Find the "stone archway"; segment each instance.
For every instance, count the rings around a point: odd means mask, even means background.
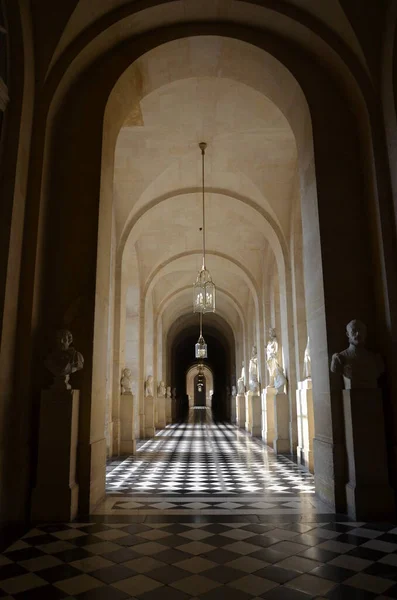
[[[328,350],[336,347],[342,338],[337,326],[353,311],[365,320],[372,312],[373,286],[366,273],[354,271],[358,263],[369,251],[364,241],[368,236],[368,223],[361,213],[359,199],[366,194],[361,176],[363,159],[359,151],[359,127],[348,112],[343,95],[315,64],[309,80],[306,74],[308,55],[300,51],[291,53],[287,45],[282,49],[279,39],[267,39],[243,28],[214,25],[200,27],[202,35],[212,30],[218,35],[228,35],[264,46],[288,66],[300,83],[308,99],[313,126],[318,202],[316,196],[314,164],[310,152],[302,157],[303,219],[305,238],[304,253],[307,258],[305,272],[309,300],[307,310],[310,332],[316,354],[313,370],[319,374],[313,380],[317,396],[321,401],[317,407],[317,484],[319,494],[330,503],[341,505],[343,492],[343,445],[338,437],[340,406],[338,393],[331,386],[328,373]],[[105,255],[110,245],[111,236],[106,223],[109,207],[102,204],[97,232],[101,135],[100,126],[108,93],[117,76],[127,65],[126,42],[117,61],[104,59],[99,72],[93,71],[91,77],[78,82],[70,91],[53,125],[51,166],[61,145],[64,160],[53,169],[49,189],[51,200],[50,215],[68,204],[68,210],[54,231],[47,231],[46,248],[54,250],[43,263],[44,291],[52,288],[55,297],[60,299],[43,318],[44,327],[49,329],[79,300],[74,321],[87,357],[87,371],[82,380],[82,394],[86,400],[82,409],[81,459],[82,502],[93,506],[103,493],[103,479],[99,474],[99,466],[104,457],[101,430],[104,420],[102,378],[107,361],[107,321],[109,277],[109,257]],[[91,164],[79,171],[74,142],[79,138],[78,125],[82,115],[86,115],[87,138],[78,150],[92,158]],[[329,152],[338,152],[342,138],[351,158],[349,166],[338,160],[331,177],[328,162]],[[332,265],[343,257],[350,278],[341,282]],[[50,277],[54,272],[52,261],[54,256],[66,266],[63,276]],[[168,29],[165,37],[185,37],[195,30],[186,26],[183,31]],[[89,95],[103,86],[95,110],[89,110]],[[134,56],[160,42],[149,35]],[[87,211],[93,217],[88,229],[77,224]],[[59,197],[55,199],[56,182],[67,180],[66,173],[70,176]],[[74,269],[66,263],[76,263],[83,251],[87,260]],[[355,249],[346,261],[343,240]],[[356,231],[352,233],[347,224],[359,214]],[[76,221],[73,243],[68,238],[68,231]],[[337,210],[344,210],[345,220],[334,217]],[[330,111],[325,127],[323,117],[325,105]],[[330,222],[337,230],[338,245],[335,244],[335,231],[330,232]],[[71,197],[76,189],[80,192],[78,201]],[[96,397],[95,411],[90,402]],[[97,241],[102,254],[97,255]],[[95,271],[99,277],[95,283]],[[88,238],[92,244],[87,248]]]

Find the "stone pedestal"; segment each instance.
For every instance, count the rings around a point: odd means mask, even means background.
[[[144,424],[145,422],[144,429],[144,438],[151,438],[155,436],[155,432],[154,409],[154,396],[145,396],[144,401],[144,417],[145,415]]]
[[[166,425],[166,401],[165,397],[158,397],[157,400],[157,420],[156,427],[159,429],[163,429]]]
[[[78,437],[79,395],[79,390],[44,390],[41,395],[40,412],[36,485],[33,490],[31,516],[32,520],[59,521],[71,521],[77,516],[78,508],[78,485],[75,481]]]
[[[246,393],[246,416],[245,427],[248,433],[249,433],[254,437],[261,437],[261,399],[259,395],[251,391]]]
[[[272,387],[268,387],[262,391],[262,437],[265,443],[273,447],[273,443],[275,438],[274,411],[276,389]]]
[[[165,415],[166,423],[167,425],[172,423],[172,398],[170,397],[166,397],[165,400]]]
[[[289,426],[289,400],[287,394],[283,393],[274,393],[274,433],[273,448],[276,453],[290,453]]]
[[[236,424],[236,420],[237,404],[237,396],[233,396],[232,394],[231,399],[231,405],[230,416],[230,420],[232,424]]]
[[[244,394],[237,394],[236,399],[236,423],[238,427],[243,428],[244,428],[245,424],[246,403],[245,396]]]
[[[393,491],[389,483],[383,407],[383,402],[381,391],[377,389],[352,389],[343,391],[343,398],[346,450],[348,462],[349,481],[346,487],[346,494],[349,517],[355,520],[365,521],[376,520],[388,521],[395,517],[395,505]]]
[[[132,394],[121,394],[120,399],[120,454],[125,455],[136,454],[136,449],[135,430],[134,423],[134,405],[133,400],[134,398]]]
[[[297,414],[297,424],[298,436],[297,457],[298,463],[308,468],[311,473],[314,473],[313,441],[314,437],[314,415],[313,406],[312,383],[311,379],[307,379],[298,383],[298,389],[296,392]]]

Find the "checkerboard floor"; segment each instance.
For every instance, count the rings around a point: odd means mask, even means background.
[[[110,461],[107,468],[107,494],[113,496],[130,496],[143,499],[150,496],[186,496],[199,496],[228,498],[239,497],[251,498],[256,495],[259,501],[271,497],[282,496],[285,502],[298,495],[314,495],[314,481],[312,475],[301,468],[286,457],[276,455],[259,440],[253,439],[243,431],[229,424],[202,420],[178,425],[171,425],[160,431],[153,439],[139,444],[136,456],[130,456],[122,460]]]
[[[249,600],[262,598],[270,600],[302,600],[313,598],[348,599],[397,598],[397,529],[391,524],[346,522],[339,516],[323,522],[279,521],[260,516],[225,518],[187,518],[182,522],[161,515],[157,517],[126,517],[120,521],[115,517],[97,517],[84,523],[42,524],[31,530],[22,538],[0,554],[0,597],[5,599],[36,600],[75,598],[82,600],[122,600],[128,598],[142,600],[179,600],[200,598],[204,600]]]

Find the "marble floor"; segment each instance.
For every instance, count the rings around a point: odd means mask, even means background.
[[[397,598],[397,525],[392,523],[351,522],[345,516],[332,514],[316,501],[313,491],[313,478],[285,458],[276,457],[260,443],[227,424],[216,424],[203,415],[192,415],[190,423],[166,428],[154,440],[141,444],[136,457],[110,463],[108,470],[108,500],[94,514],[70,523],[36,523],[9,547],[0,546],[0,600],[57,600],[65,598],[83,600],[308,600],[312,598],[338,600],[363,600]]]
[[[190,410],[189,420],[185,423],[167,426],[152,439],[139,443],[136,455],[109,462],[107,469],[107,499],[97,510],[102,513],[153,514],[159,511],[165,511],[175,514],[257,514],[276,514],[329,513],[330,509],[314,496],[314,477],[284,456],[277,456],[259,440],[253,439],[242,430],[227,423],[214,423],[208,409]]]

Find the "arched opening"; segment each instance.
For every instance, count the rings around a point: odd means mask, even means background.
[[[103,432],[107,402],[103,379],[113,352],[111,423],[114,450],[117,454],[119,413],[118,381],[125,362],[125,343],[120,341],[125,330],[128,272],[124,260],[136,250],[139,258],[140,293],[139,310],[139,375],[136,382],[136,410],[139,424],[144,416],[144,381],[149,375],[157,381],[166,373],[172,375],[165,351],[159,360],[158,349],[165,349],[172,323],[187,312],[189,294],[186,290],[199,253],[198,232],[187,236],[184,218],[193,223],[198,185],[191,182],[195,167],[194,151],[199,135],[193,136],[190,148],[182,154],[177,140],[172,139],[166,155],[173,157],[169,165],[158,160],[159,138],[148,140],[149,153],[142,159],[149,169],[147,181],[140,170],[135,135],[145,134],[145,119],[161,129],[156,117],[167,115],[170,125],[176,117],[166,97],[173,98],[182,84],[187,102],[192,96],[192,74],[181,59],[179,76],[168,68],[157,70],[157,76],[167,73],[167,80],[156,80],[156,71],[137,69],[149,57],[155,61],[175,52],[200,57],[200,43],[220,46],[223,69],[218,98],[228,99],[222,87],[236,86],[238,92],[230,97],[255,98],[259,114],[246,115],[248,120],[264,114],[272,116],[263,124],[267,137],[257,124],[243,133],[250,139],[245,166],[254,168],[257,177],[235,177],[242,164],[233,152],[238,147],[224,136],[214,156],[228,158],[227,162],[213,158],[213,180],[210,185],[212,215],[212,241],[215,272],[224,295],[224,313],[235,335],[235,363],[248,365],[252,346],[257,346],[261,387],[266,387],[265,339],[268,326],[278,329],[280,360],[288,380],[288,442],[293,449],[297,442],[296,402],[297,376],[302,344],[302,313],[294,315],[303,302],[299,290],[305,289],[306,327],[311,340],[315,431],[314,448],[317,493],[332,506],[343,506],[345,480],[343,438],[340,430],[341,406],[338,385],[331,382],[328,371],[329,348],[334,348],[343,337],[337,326],[341,319],[348,321],[353,311],[364,320],[371,314],[374,296],[372,282],[365,269],[356,271],[355,264],[370,252],[364,241],[369,229],[365,213],[359,210],[355,199],[366,196],[362,176],[359,128],[346,109],[345,98],[314,62],[310,80],[305,75],[307,54],[289,53],[275,40],[265,45],[260,36],[247,45],[244,33],[203,26],[200,35],[167,31],[163,44],[154,49],[159,40],[137,51],[131,71],[125,53],[116,66],[104,57],[100,75],[110,74],[106,90],[102,90],[102,104],[88,120],[87,150],[95,147],[91,173],[75,173],[74,184],[85,191],[85,204],[74,207],[75,216],[87,209],[99,215],[98,236],[95,218],[87,237],[75,236],[73,248],[67,237],[67,217],[49,237],[48,246],[58,248],[57,257],[77,257],[88,237],[100,242],[90,249],[89,262],[66,280],[70,289],[60,277],[50,280],[63,304],[54,307],[45,319],[48,324],[60,317],[90,280],[90,293],[81,302],[70,323],[82,332],[90,375],[82,378],[82,394],[86,403],[81,434],[81,497],[93,507],[104,493],[104,477],[98,473],[105,457]],[[299,202],[302,217],[303,281],[295,282],[295,298],[293,302],[289,240],[291,214]],[[55,122],[53,144],[65,143],[65,160],[51,171],[54,182],[67,171],[75,172],[72,144],[77,122],[68,114],[68,141],[60,126],[64,112],[62,106]],[[129,158],[132,149],[138,174],[134,207],[128,206],[122,180],[114,179],[115,168],[125,172],[128,190]],[[331,147],[336,155],[340,142],[340,135],[349,145],[349,163],[337,161],[331,178],[327,162]],[[336,257],[345,258],[341,239],[353,246],[342,287],[333,267]],[[164,256],[151,251],[163,237],[164,219],[160,209],[166,207],[172,223]],[[81,94],[81,88],[99,85],[96,79],[80,81],[78,97],[69,92],[78,115],[88,108]],[[354,217],[358,228],[352,233],[344,221],[332,218],[334,210],[348,210],[347,222]],[[228,233],[228,252],[217,245],[220,226]],[[111,323],[110,280],[114,281],[114,327]],[[205,79],[217,63],[211,60],[200,67]],[[264,162],[259,165],[255,157],[264,139]],[[99,164],[102,164],[99,210],[97,205]],[[69,182],[50,211],[71,191]],[[324,130],[324,104],[328,105],[333,104]],[[113,201],[120,198],[121,213],[115,214]],[[54,272],[50,252],[46,272]],[[314,72],[323,85],[312,86]],[[233,109],[219,113],[234,119]],[[273,180],[281,162],[283,175]],[[260,294],[271,289],[271,300]],[[98,126],[104,114],[104,132]],[[182,126],[171,131],[186,132]],[[285,203],[276,196],[284,193]],[[265,273],[273,283],[269,288]],[[131,96],[137,101],[131,108]],[[327,226],[332,220],[334,231]]]
[[[189,409],[196,407],[206,407],[212,411],[212,397],[214,389],[214,378],[212,370],[202,361],[198,361],[189,368],[186,374],[186,392],[188,397]]]

